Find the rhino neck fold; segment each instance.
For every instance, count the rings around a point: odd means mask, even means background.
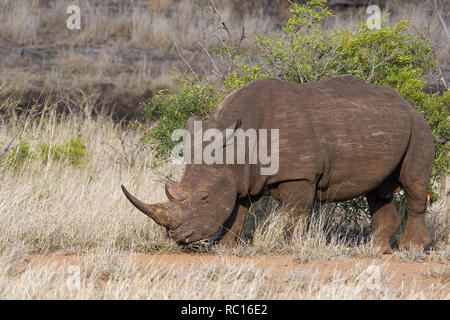
[[[258,165],[240,164],[242,165],[234,165],[234,180],[236,184],[237,196],[241,198],[249,196],[255,196],[263,192],[264,188],[269,176],[263,176],[259,174],[260,170],[260,166]]]

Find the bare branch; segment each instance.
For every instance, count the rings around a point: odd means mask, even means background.
[[[230,59],[229,73],[230,75],[233,70],[234,62],[234,59],[237,53],[239,52],[240,46],[242,42],[245,38],[245,28],[243,25],[241,36],[235,48],[233,48],[232,57],[231,55]]]
[[[212,71],[223,80],[227,79],[226,78],[217,66],[214,61],[208,50],[206,48],[200,41],[199,44],[208,56],[212,64],[215,71]]]
[[[437,5],[436,0],[433,0],[433,2],[434,6],[445,32],[446,32],[448,40],[449,38],[450,40],[449,32],[448,32],[446,24],[443,18]],[[448,90],[448,86],[447,84],[441,68],[439,64],[436,62],[441,82],[442,82],[445,88],[445,90]],[[433,54],[435,54],[433,46],[432,45]]]
[[[173,183],[177,183],[177,181],[173,180],[172,177],[169,176],[164,173],[158,169],[157,168],[153,168],[152,171],[160,176],[162,176],[163,179],[156,179],[155,181],[161,182],[165,182],[169,181]]]
[[[226,32],[228,36],[228,46],[226,43],[225,47],[229,59],[228,68],[228,74],[231,74],[233,70],[234,64],[234,60],[239,51],[242,42],[245,38],[245,27],[243,26],[242,30],[241,35],[238,41],[235,41],[230,30],[225,22],[225,21],[216,6],[213,0],[211,0],[211,3],[214,10],[220,19],[223,28]],[[225,42],[225,40],[221,41]]]
[[[197,81],[200,82],[200,80],[199,78],[192,68],[190,64],[182,55],[177,45],[176,41],[174,41],[174,44],[177,52],[179,56],[182,60],[187,66],[191,72],[192,73],[193,73]]]
[[[443,18],[437,5],[436,0],[433,0],[433,2],[436,12],[437,10],[438,16],[439,18],[443,27],[445,32],[446,32],[448,40],[449,38],[450,40],[449,32],[448,32],[446,24]]]
[[[15,147],[16,146],[12,147],[12,146],[14,142],[17,138],[19,134],[19,132],[17,132],[13,137],[9,143],[4,149],[2,153],[0,155],[0,159],[2,159],[9,151]]]
[[[428,22],[426,26],[426,34],[420,30],[416,27],[415,28],[416,32],[425,39],[429,41],[432,53],[434,57],[435,63],[437,69],[438,75],[438,80],[436,81],[439,88],[439,81],[441,81],[446,91],[447,89],[448,91],[448,86],[443,72],[441,67],[437,59],[436,46],[431,35],[430,28],[430,23]]]

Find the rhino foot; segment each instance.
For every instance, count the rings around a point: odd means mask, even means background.
[[[379,247],[382,253],[385,254],[392,254],[393,252],[391,245],[390,246],[389,242],[385,241],[382,242],[374,241],[374,245],[375,247]]]
[[[404,250],[413,249],[417,249],[422,250],[427,248],[431,243],[431,237],[425,225],[424,220],[424,215],[416,217],[408,217],[408,219],[403,236],[398,239],[400,249]]]
[[[373,246],[380,249],[383,254],[392,254],[393,252],[392,248],[389,242],[389,238],[380,236],[381,235],[377,233],[375,234],[374,234],[372,238],[372,242]]]

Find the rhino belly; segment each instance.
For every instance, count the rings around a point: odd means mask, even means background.
[[[408,144],[408,134],[400,132],[398,132],[398,136],[393,136],[380,141],[373,140],[371,143],[364,143],[360,141],[354,144],[350,143],[348,147],[342,147],[334,152],[330,152],[328,156],[328,167],[324,176],[318,183],[317,199],[321,201],[342,201],[349,200],[367,193],[381,185],[399,166],[406,152]]]
[[[317,199],[324,201],[344,201],[363,195],[376,188],[393,173],[401,163],[409,144],[410,132],[409,117],[404,113],[391,113],[389,117],[362,117],[341,124],[336,120],[333,125],[328,124],[328,129],[321,138],[319,145],[323,152],[322,156],[325,160],[326,165],[324,170],[322,179],[318,183]]]

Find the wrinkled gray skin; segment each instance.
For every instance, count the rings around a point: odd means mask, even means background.
[[[184,244],[209,238],[223,227],[228,231],[219,242],[232,245],[242,229],[249,206],[249,199],[255,200],[267,192],[286,205],[291,205],[295,208],[291,222],[293,226],[300,215],[309,213],[314,201],[329,202],[345,201],[362,195],[366,195],[374,222],[374,242],[390,253],[389,239],[400,225],[400,220],[392,200],[393,193],[403,188],[408,196],[408,219],[400,247],[426,247],[431,241],[424,223],[428,181],[434,158],[434,143],[430,128],[421,114],[395,91],[387,87],[370,85],[351,76],[340,76],[335,78],[313,83],[297,84],[269,78],[257,80],[227,96],[203,124],[203,129],[216,128],[223,130],[240,126],[245,130],[249,128],[279,129],[279,172],[268,177],[260,174],[260,164],[221,165],[187,165],[184,177],[179,184],[167,183],[165,190],[170,202],[152,205],[146,204],[136,199],[123,188],[128,199],[140,210],[169,230],[169,234],[177,243]],[[186,126],[192,132],[194,117],[187,121]]]

